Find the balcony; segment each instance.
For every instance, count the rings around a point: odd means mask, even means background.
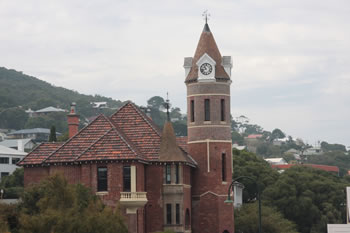
[[[126,210],[127,214],[136,214],[137,208],[143,207],[147,202],[147,192],[121,192],[120,204],[126,207],[127,208]]]

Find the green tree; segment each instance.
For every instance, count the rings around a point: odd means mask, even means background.
[[[341,151],[330,151],[332,152],[327,152],[320,155],[308,155],[307,158],[307,163],[311,163],[318,164],[326,165],[335,166],[339,167],[339,175],[342,176],[346,175],[348,170],[350,170],[350,156],[345,153]]]
[[[262,205],[262,232],[275,233],[298,233],[298,232],[294,223],[284,218],[281,213],[274,209],[266,205]],[[238,233],[242,232],[247,233],[254,233],[258,232],[258,207],[256,202],[251,204],[245,204],[239,209],[235,209],[235,232]]]
[[[22,168],[17,168],[12,174],[1,179],[0,185],[0,189],[3,189],[4,191],[4,198],[19,198],[22,193],[23,193],[23,189],[24,169]]]
[[[243,136],[236,131],[232,131],[232,141],[233,143],[237,143],[239,145],[244,145],[244,140]]]
[[[55,126],[51,126],[49,138],[49,142],[56,142],[57,140],[56,134],[56,130]]]
[[[233,149],[233,179],[242,176],[248,176],[252,178],[257,181],[259,188],[261,192],[267,187],[275,183],[278,178],[279,174],[276,170],[271,168],[269,164],[261,158],[252,153],[245,151],[240,151]],[[244,202],[249,202],[255,200],[257,195],[257,191],[255,183],[247,179],[243,179],[238,182],[243,183],[245,187],[243,195]]]
[[[279,129],[277,128],[272,131],[272,135],[273,139],[276,139],[285,138],[285,134]]]
[[[95,196],[91,194],[90,190],[80,184],[76,185],[71,185],[60,175],[56,174],[43,181],[38,185],[30,187],[24,193],[20,207],[20,211],[19,224],[21,233],[45,233],[49,232],[66,233],[97,233],[101,232],[110,233],[114,232],[123,233],[127,233],[127,229],[118,210],[113,211],[112,209],[103,205],[101,200]]]
[[[158,96],[153,96],[155,97],[151,97],[147,102],[149,108],[157,109],[160,110],[164,108],[164,105],[165,101],[162,97]]]
[[[344,181],[330,173],[320,170],[307,167],[295,166],[282,173],[278,179],[265,190],[262,196],[266,203],[277,208],[287,219],[296,223],[299,231],[303,233],[316,233],[327,232],[326,227],[328,223],[343,223],[343,218],[342,213],[346,213],[343,204],[345,201],[345,194],[344,192],[346,185]]]
[[[13,107],[14,108],[9,108],[1,111],[0,114],[0,128],[15,129],[19,129],[23,128],[28,118],[28,114],[22,109],[21,108]]]
[[[340,151],[345,152],[347,151],[345,146],[341,144],[330,144],[324,141],[322,141],[321,144],[321,149],[327,152],[330,151]]]

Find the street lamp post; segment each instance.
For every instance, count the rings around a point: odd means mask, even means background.
[[[261,201],[259,188],[257,182],[253,178],[245,176],[240,176],[232,181],[229,187],[228,192],[227,200],[225,200],[225,203],[233,203],[233,200],[231,200],[231,191],[233,191],[233,188],[237,185],[238,181],[239,180],[244,179],[248,179],[254,182],[256,186],[257,192],[258,206],[259,224],[258,229],[259,227],[259,233],[261,233]]]

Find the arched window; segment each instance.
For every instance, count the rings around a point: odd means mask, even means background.
[[[223,233],[229,233],[229,231],[228,230],[224,230]]]
[[[191,228],[190,225],[191,225],[190,218],[190,213],[188,208],[186,209],[185,218],[185,229],[187,230]]]

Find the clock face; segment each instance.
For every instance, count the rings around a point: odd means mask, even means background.
[[[203,75],[209,75],[212,71],[212,66],[208,63],[204,63],[200,66],[200,70]]]

